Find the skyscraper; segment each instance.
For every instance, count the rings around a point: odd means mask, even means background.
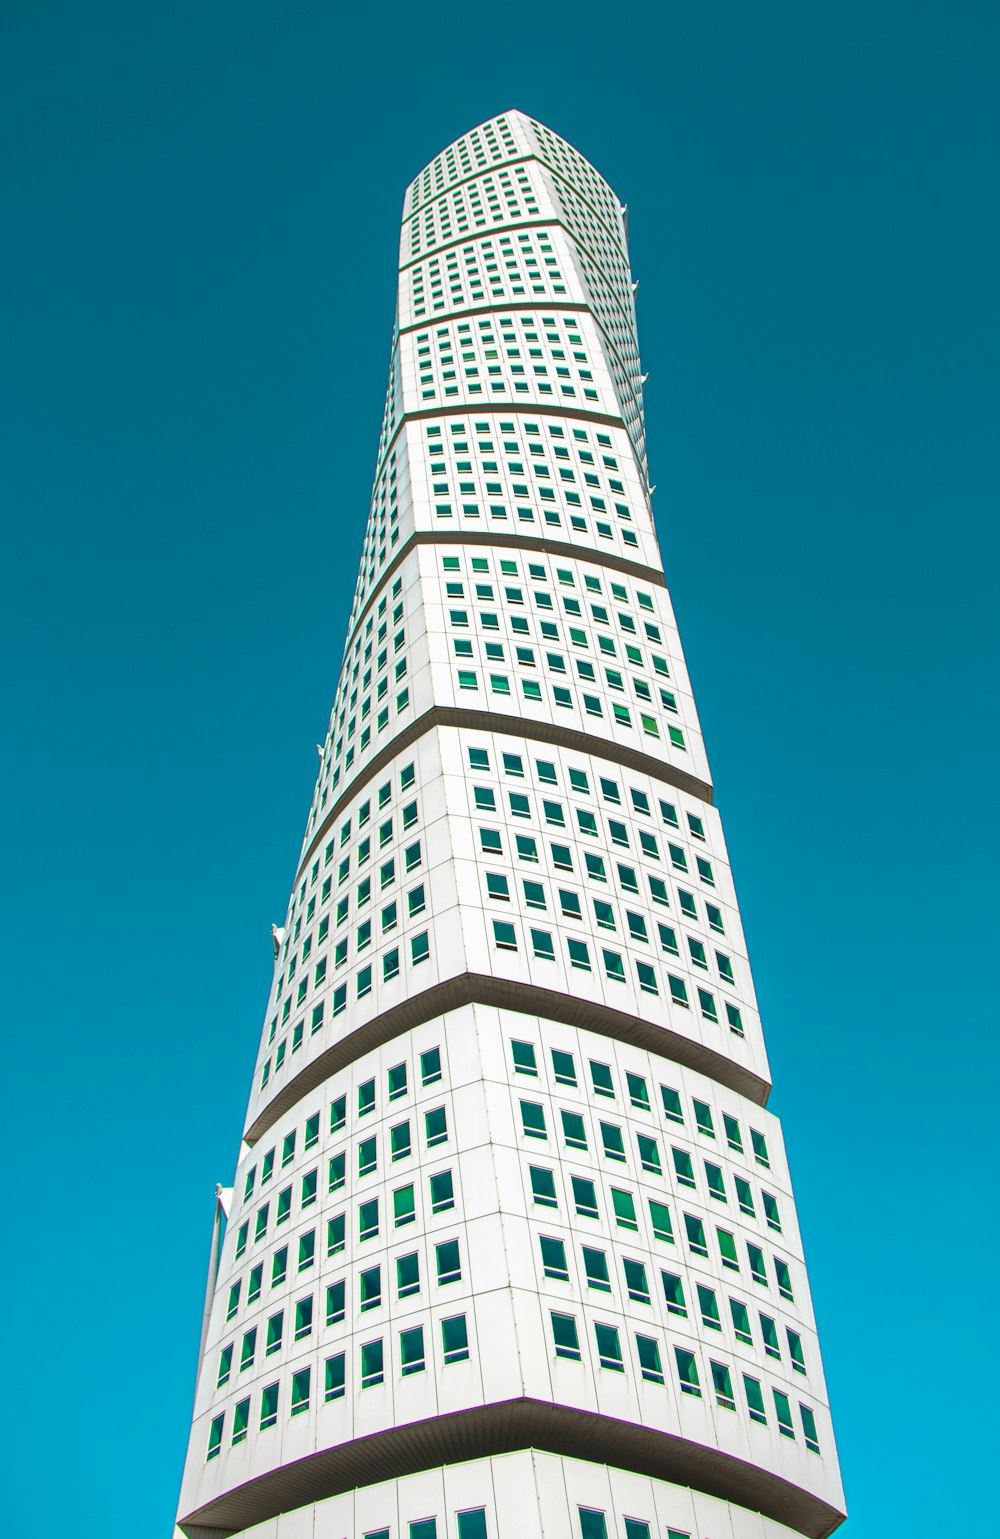
[[[803,1256],[779,1124],[767,1111],[768,1067],[729,863],[652,519],[625,209],[575,149],[535,120],[511,111],[471,131],[435,159],[408,188],[402,220],[397,318],[371,507],[341,673],[286,916],[274,934],[275,970],[233,1188],[220,1193],[193,1424],[177,1522],[187,1537],[247,1533],[259,1539],[751,1539],[828,1535],[842,1519],[843,1500]]]

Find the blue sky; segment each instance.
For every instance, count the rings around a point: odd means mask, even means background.
[[[512,105],[536,114],[590,157],[629,205],[657,518],[735,867],[797,1191],[850,1505],[849,1538],[991,1529],[995,1503],[977,1476],[995,1450],[995,1394],[974,1299],[996,1273],[996,1238],[983,1210],[993,1195],[996,821],[993,808],[998,334],[995,68],[1000,12],[989,3],[677,4],[341,8],[329,3],[71,4],[10,0],[0,9],[0,123],[5,189],[0,210],[0,459],[4,842],[10,1258],[7,1527],[17,1535],[106,1534],[108,1515],[126,1512],[134,1535],[168,1533],[185,1449],[215,1181],[230,1178],[271,970],[269,924],[283,913],[336,678],[374,461],[393,313],[398,216],[405,184],[434,153],[473,124]]]

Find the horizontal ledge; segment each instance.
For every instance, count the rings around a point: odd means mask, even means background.
[[[630,748],[607,738],[570,728],[501,713],[435,705],[387,743],[349,783],[322,822],[302,857],[293,885],[297,885],[315,853],[345,807],[383,767],[427,732],[439,727],[446,727],[504,734],[596,756],[650,777],[711,805],[713,793],[711,784],[639,750]]]
[[[608,1416],[527,1398],[506,1401],[418,1421],[322,1450],[244,1483],[178,1521],[188,1539],[221,1539],[279,1515],[354,1489],[449,1465],[530,1449],[609,1466],[688,1487],[781,1523],[809,1539],[825,1539],[843,1522],[843,1514],[819,1497],[766,1470],[706,1445]]]
[[[482,402],[467,402],[430,408],[419,408],[404,412],[399,420],[399,427],[407,421],[424,420],[441,416],[468,415],[480,412],[486,414],[515,413],[552,416],[566,419],[592,422],[629,431],[622,416],[587,409],[582,407],[568,407],[554,401],[547,403],[537,401],[497,400],[484,398]]]
[[[470,306],[463,309],[461,313],[473,316],[483,314],[510,313],[519,313],[523,311],[538,311],[542,306],[525,299],[520,299],[507,304],[493,303]],[[562,300],[544,304],[544,309],[556,312],[584,313],[594,316],[591,308],[586,302]],[[422,320],[398,328],[396,336],[401,337],[415,331],[428,329],[428,320]],[[436,324],[439,318],[432,316],[430,324]]]
[[[584,421],[623,430],[632,438],[631,431],[622,416],[563,406],[555,402],[525,401],[485,399],[476,403],[467,402],[433,408],[421,408],[402,412],[377,459],[375,478],[377,483],[386,459],[407,422],[425,420],[438,417],[479,414],[492,415],[509,412]]]
[[[694,1070],[761,1106],[766,1104],[770,1087],[765,1079],[706,1045],[636,1016],[557,991],[509,979],[469,972],[453,977],[413,995],[349,1033],[306,1064],[267,1105],[244,1133],[244,1141],[252,1146],[294,1105],[318,1086],[363,1055],[433,1019],[470,1004],[480,1004],[556,1021],[627,1043]]]
[[[414,202],[408,213],[404,212],[401,218],[401,226],[405,226],[436,201],[444,201],[457,189],[470,182],[501,171],[512,165],[534,161],[545,169],[551,177],[569,188],[573,196],[586,206],[594,218],[602,224],[608,233],[618,238],[621,243],[623,256],[627,257],[627,223],[624,231],[609,218],[602,207],[568,178],[560,168],[535,148],[514,155],[504,160],[493,161],[438,189],[419,204]],[[613,190],[596,169],[591,168],[614,200],[621,218],[625,220],[626,208],[620,205]],[[490,228],[476,227],[476,239],[481,234],[489,236]],[[407,195],[424,174],[423,170],[407,189]],[[517,221],[505,224],[504,228],[517,228]],[[467,243],[470,237],[466,236],[462,243]]]
[[[492,531],[440,530],[414,530],[398,550],[387,566],[380,574],[358,616],[349,628],[345,645],[345,658],[356,635],[380,594],[402,562],[415,548],[430,545],[466,545],[520,550],[527,555],[536,552],[587,562],[598,567],[615,571],[661,588],[667,588],[663,570],[591,547],[547,538],[540,538]]]
[[[456,190],[466,185],[470,182],[506,169],[511,166],[539,158],[535,150],[531,149],[499,159],[491,159],[487,165],[481,166],[461,177],[448,181],[447,185],[435,189],[434,193],[418,203],[415,198],[408,214],[404,210],[401,223],[405,224],[438,200],[444,200]],[[407,194],[415,187],[433,162],[429,162],[408,185]]]
[[[536,538],[493,531],[443,531],[432,530],[416,532],[409,543],[458,545],[467,544],[520,550],[527,555],[537,552],[573,559],[620,573],[665,589],[666,579],[662,569],[589,546],[545,537]]]
[[[551,213],[531,218],[516,218],[472,231],[428,246],[419,254],[397,264],[400,276],[426,261],[450,250],[499,237],[510,232],[559,226],[575,245],[582,246],[583,242],[570,230],[560,212],[554,209]],[[608,278],[595,254],[588,245],[586,249],[588,254],[601,268],[603,277]],[[541,295],[538,308],[543,308],[545,296]],[[411,215],[404,218],[403,225],[416,215]]]

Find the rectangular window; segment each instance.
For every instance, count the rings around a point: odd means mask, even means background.
[[[781,1229],[779,1210],[776,1198],[770,1193],[761,1189],[761,1196],[766,1220],[768,1227],[780,1233]]]
[[[736,1407],[729,1368],[725,1365],[712,1360],[710,1364],[713,1385],[717,1403],[723,1408],[735,1411]]]
[[[610,1293],[611,1287],[606,1254],[602,1251],[586,1246],[582,1246],[582,1253],[588,1286],[593,1289]]]
[[[669,1209],[666,1205],[650,1198],[648,1204],[652,1230],[655,1238],[673,1244],[674,1240]]]
[[[517,951],[517,937],[514,925],[508,922],[493,920],[494,943],[497,949],[513,951]]]
[[[581,1216],[595,1218],[599,1217],[595,1184],[586,1178],[572,1176],[571,1179],[575,1205],[577,1214]]]
[[[465,1315],[458,1315],[441,1321],[443,1357],[445,1365],[451,1364],[468,1359],[469,1355],[467,1325]]]
[[[658,1343],[655,1339],[637,1334],[635,1339],[639,1359],[642,1378],[651,1382],[662,1385],[664,1381],[660,1352]]]
[[[799,1334],[786,1326],[786,1336],[793,1369],[802,1374],[806,1373],[806,1368],[801,1338]]]
[[[430,1148],[448,1140],[448,1133],[446,1108],[442,1106],[425,1113],[425,1130],[427,1147]]]
[[[425,1370],[424,1334],[421,1325],[399,1332],[399,1338],[401,1375],[405,1377]]]
[[[622,1263],[626,1285],[630,1299],[645,1304],[650,1304],[650,1296],[645,1267],[641,1262],[628,1258],[623,1258]]]
[[[730,1309],[735,1334],[738,1340],[747,1345],[752,1345],[749,1313],[746,1307],[740,1300],[730,1299]]]
[[[799,1407],[803,1430],[804,1439],[807,1449],[817,1454],[820,1452],[815,1416],[810,1408],[800,1403]]]
[[[529,1176],[533,1200],[536,1205],[554,1208],[558,1206],[557,1201],[554,1177],[552,1170],[540,1167],[529,1167]],[[574,1195],[576,1191],[576,1178],[574,1178]],[[586,1183],[593,1191],[592,1183]],[[596,1201],[594,1212],[596,1216]]]
[[[342,1153],[330,1158],[328,1165],[328,1189],[332,1193],[344,1186],[346,1179],[346,1155]]]
[[[794,1441],[795,1435],[792,1419],[791,1407],[788,1396],[783,1392],[774,1387],[772,1391],[775,1407],[776,1417],[780,1434]]]
[[[554,1078],[557,1083],[574,1087],[578,1086],[573,1055],[567,1052],[552,1050],[551,1054]]]
[[[455,1207],[453,1178],[451,1170],[447,1170],[432,1175],[429,1180],[432,1214],[448,1210]]]
[[[681,1278],[677,1275],[661,1270],[661,1280],[665,1302],[668,1312],[686,1318],[687,1311]]]
[[[624,1190],[612,1188],[611,1192],[613,1209],[617,1226],[637,1232],[638,1228],[634,1199],[631,1193]]]
[[[661,1086],[661,1096],[665,1117],[670,1121],[683,1124],[683,1115],[682,1106],[679,1094],[676,1090],[665,1086]]]
[[[710,1107],[704,1102],[694,1099],[693,1104],[698,1132],[710,1138],[715,1138],[714,1124]]]
[[[751,1187],[749,1182],[737,1175],[734,1180],[738,1204],[742,1213],[752,1218],[756,1217]]]
[[[685,1228],[687,1235],[689,1247],[694,1254],[704,1257],[708,1256],[707,1244],[704,1225],[701,1219],[693,1215],[685,1214],[684,1218]]]
[[[604,1157],[610,1160],[620,1162],[625,1162],[625,1153],[623,1136],[621,1128],[616,1125],[600,1122],[600,1127]]]
[[[595,1321],[594,1328],[600,1366],[613,1371],[624,1372],[624,1365],[618,1329]]]
[[[346,1373],[346,1361],[344,1351],[326,1359],[325,1363],[324,1386],[325,1400],[329,1401],[341,1398],[345,1395]]]
[[[277,1384],[270,1384],[260,1394],[260,1430],[264,1431],[269,1427],[273,1427],[278,1418],[278,1389]],[[292,1404],[292,1417],[295,1413],[295,1408]],[[305,1399],[308,1400],[308,1392]]]
[[[560,1115],[565,1143],[567,1147],[586,1150],[588,1146],[584,1119],[580,1114],[561,1110]]]
[[[246,1439],[249,1424],[250,1406],[250,1399],[248,1397],[235,1404],[233,1418],[232,1443],[234,1447]]]
[[[381,1269],[379,1265],[362,1271],[359,1278],[359,1312],[363,1312],[380,1306],[382,1301],[381,1280]]]
[[[530,932],[533,953],[535,957],[545,960],[554,960],[554,944],[552,934],[539,929],[532,928]]]
[[[565,1243],[559,1239],[543,1235],[539,1237],[539,1242],[544,1276],[568,1282],[569,1275],[567,1263]]]
[[[346,1289],[344,1280],[340,1280],[327,1286],[326,1291],[326,1325],[332,1325],[344,1320],[346,1311]]]
[[[591,1059],[590,1066],[591,1078],[594,1094],[614,1099],[615,1094],[611,1070],[609,1065],[596,1062]]]
[[[735,1238],[732,1233],[721,1228],[717,1228],[716,1233],[723,1267],[732,1270],[739,1271],[739,1266]]]
[[[696,1285],[699,1304],[699,1310],[702,1324],[707,1328],[721,1331],[722,1327],[716,1295],[714,1290],[700,1283]]]
[[[744,1373],[743,1380],[750,1418],[756,1422],[766,1425],[766,1416],[764,1400],[760,1382]]]
[[[535,1054],[535,1049],[532,1044],[520,1041],[513,1040],[510,1042],[514,1071],[536,1078],[538,1073]]]
[[[404,1298],[419,1292],[420,1285],[419,1266],[419,1254],[415,1252],[398,1258],[396,1262],[397,1294],[399,1298]]]
[[[456,1513],[458,1534],[456,1539],[488,1539],[485,1508],[478,1508]]]
[[[679,1383],[682,1393],[701,1398],[701,1392],[695,1357],[693,1353],[680,1347],[674,1348]]]
[[[547,1139],[547,1134],[543,1104],[523,1101],[519,1102],[522,1127],[522,1131],[525,1137]]]
[[[725,1203],[727,1200],[722,1169],[718,1165],[705,1160],[704,1165],[709,1193],[712,1198]]]
[[[311,1335],[313,1319],[313,1299],[311,1295],[296,1302],[295,1313],[294,1339],[299,1340]]]
[[[766,1356],[780,1360],[780,1348],[775,1321],[770,1317],[761,1313],[759,1318]]]
[[[550,1312],[550,1317],[553,1340],[556,1356],[577,1362],[581,1360],[578,1332],[575,1317],[555,1312]]]
[[[225,1413],[220,1413],[211,1421],[206,1457],[208,1461],[219,1455],[221,1449],[224,1427]]]
[[[384,1363],[383,1342],[381,1338],[365,1343],[361,1347],[361,1385],[362,1389],[374,1386],[383,1382],[384,1376]]]
[[[649,1096],[645,1078],[627,1071],[626,1078],[630,1101],[633,1106],[641,1110],[648,1111],[650,1107]]]
[[[435,1249],[437,1280],[439,1285],[446,1285],[461,1280],[460,1248],[458,1240],[451,1240],[436,1245]]]

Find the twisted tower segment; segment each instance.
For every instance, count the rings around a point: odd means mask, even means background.
[[[768,1068],[732,877],[652,519],[625,211],[594,168],[542,124],[512,111],[466,134],[418,175],[404,200],[397,317],[372,501],[337,692],[285,922],[275,936],[275,973],[220,1255],[212,1280],[178,1522],[185,1535],[345,1533],[407,1539],[555,1534],[596,1539],[731,1532],[738,1539],[826,1535],[841,1521],[843,1502],[795,1210],[778,1123],[766,1110]]]

